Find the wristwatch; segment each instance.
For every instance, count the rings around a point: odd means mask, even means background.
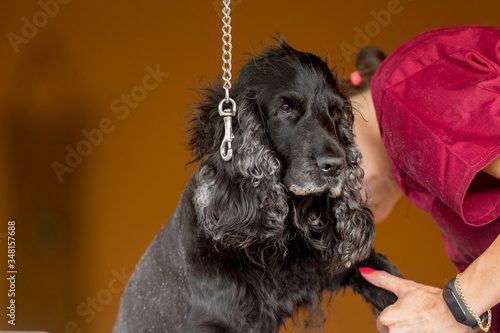
[[[471,327],[476,330],[479,326],[476,319],[471,315],[467,309],[458,293],[455,288],[455,282],[456,278],[454,278],[448,282],[443,291],[442,295],[447,305],[457,322]],[[488,312],[485,312],[480,317],[482,323],[488,318]]]

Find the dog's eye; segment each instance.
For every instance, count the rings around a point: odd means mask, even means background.
[[[284,113],[290,113],[292,111],[292,107],[288,104],[282,104],[280,108],[280,111]]]

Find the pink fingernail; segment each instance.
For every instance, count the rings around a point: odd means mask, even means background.
[[[366,267],[362,267],[358,269],[360,270],[359,271],[363,274],[371,274],[375,272],[375,270],[371,268]]]

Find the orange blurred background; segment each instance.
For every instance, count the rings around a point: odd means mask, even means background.
[[[197,96],[192,90],[221,73],[221,0],[148,1],[53,0],[27,1],[3,0],[0,9],[0,209],[1,276],[7,275],[7,221],[16,221],[16,327],[7,324],[8,286],[4,277],[0,281],[0,329],[45,330],[53,333],[84,332],[110,332],[116,316],[124,283],[152,239],[172,213],[193,169],[184,167],[190,158],[185,131],[187,109]],[[323,56],[328,53],[332,66],[342,60],[340,68],[346,74],[352,72],[352,51],[367,44],[378,46],[389,52],[408,39],[428,29],[461,24],[500,25],[500,2],[496,0],[458,1],[408,0],[336,1],[232,0],[233,60],[247,59],[244,53],[259,50],[272,34],[280,31],[294,48]],[[377,226],[375,249],[389,256],[405,277],[441,288],[455,273],[444,252],[439,231],[428,216],[403,199],[388,220]],[[328,317],[324,332],[376,332],[370,306],[348,290],[324,307]],[[235,71],[242,65],[235,63]]]

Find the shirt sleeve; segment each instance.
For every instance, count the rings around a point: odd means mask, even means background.
[[[494,183],[487,190],[469,191],[469,186],[478,172],[500,155],[500,29],[480,27],[465,27],[431,32],[418,37],[394,52],[381,67],[372,81],[372,90],[380,128],[385,147],[393,163],[394,177],[410,200],[423,209],[429,211],[433,198],[439,198],[468,224],[476,226],[487,224],[500,216],[500,185]]]

